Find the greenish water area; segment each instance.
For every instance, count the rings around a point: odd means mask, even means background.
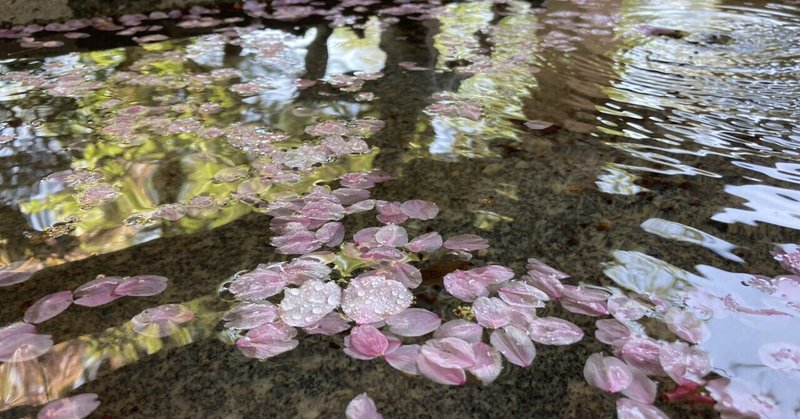
[[[366,391],[386,418],[614,417],[620,397],[586,382],[584,367],[592,352],[624,358],[624,348],[595,337],[599,319],[620,319],[632,332],[660,345],[684,340],[709,360],[712,369],[684,383],[663,361],[650,376],[659,391],[653,405],[670,417],[798,417],[800,406],[800,190],[800,5],[796,2],[685,0],[657,1],[606,0],[427,2],[256,2],[172,14],[74,21],[72,28],[0,28],[0,328],[21,321],[42,296],[75,289],[98,277],[153,275],[168,278],[164,292],[128,296],[93,307],[74,304],[54,318],[35,323],[38,335],[49,335],[53,345],[32,357],[6,356],[0,334],[0,417],[32,417],[46,403],[80,393],[96,393],[101,403],[88,417],[341,418],[351,399]],[[411,288],[414,303],[446,320],[475,318],[443,278],[455,271],[490,265],[505,265],[521,278],[531,257],[571,276],[562,282],[603,293],[601,314],[549,300],[535,315],[567,318],[586,334],[579,342],[566,346],[537,344],[535,361],[525,368],[503,360],[503,369],[490,385],[472,376],[462,385],[445,385],[395,369],[382,359],[358,360],[344,353],[346,331],[326,335],[300,331],[297,348],[267,359],[252,359],[237,341],[244,332],[224,325],[223,316],[241,300],[230,281],[260,265],[293,261],[298,253],[318,258],[344,289],[365,266],[379,270],[397,266],[390,256],[370,258],[355,252],[360,229],[388,223],[389,210],[362,211],[345,207],[368,198],[387,201],[426,200],[439,207],[435,218],[401,215],[409,238],[436,231],[445,238],[470,233],[489,240],[489,249],[457,248],[402,256],[421,273],[421,286]],[[294,253],[281,248],[287,208],[313,193],[352,197],[344,174],[388,172],[363,198],[344,202],[338,218],[346,230],[343,245],[317,246]],[[164,304],[181,304],[183,318],[144,327],[139,313]],[[675,313],[690,313],[703,337],[686,338]],[[644,314],[623,321],[613,296],[638,305]],[[290,311],[277,295],[267,300]]]

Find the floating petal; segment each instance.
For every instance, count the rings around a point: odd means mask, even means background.
[[[502,355],[493,347],[482,342],[477,342],[472,344],[473,351],[475,354],[476,364],[467,370],[474,375],[485,385],[492,383],[498,377],[502,370]]]
[[[138,275],[124,280],[117,285],[113,292],[114,295],[125,296],[130,296],[141,297],[157,295],[164,291],[167,287],[167,278],[161,276],[149,275]]]
[[[454,319],[443,324],[434,332],[433,337],[438,338],[454,337],[459,338],[470,343],[480,342],[482,338],[483,328],[478,324],[461,319]]]
[[[408,237],[405,228],[391,224],[378,229],[375,233],[375,241],[380,245],[394,247],[404,247],[408,242]]]
[[[682,342],[674,342],[661,345],[659,353],[659,360],[662,367],[667,374],[677,383],[681,385],[690,383],[703,384],[705,380],[701,379],[710,372],[712,368],[711,361],[707,353],[697,346],[691,346]]]
[[[416,345],[403,345],[398,347],[392,351],[385,354],[384,359],[394,368],[411,375],[417,375],[419,372],[417,365],[416,360],[420,352],[420,346],[415,344]]]
[[[439,211],[438,207],[434,202],[415,199],[403,202],[400,208],[405,215],[411,218],[422,220],[430,220],[436,217]]]
[[[72,291],[61,291],[45,296],[38,300],[30,307],[26,311],[24,315],[24,321],[33,324],[37,324],[43,322],[52,318],[64,311],[72,304],[73,300]]]
[[[346,409],[346,419],[383,419],[383,417],[377,410],[377,408],[374,402],[366,393],[362,393],[349,402]]]
[[[424,309],[418,308],[408,308],[402,312],[386,319],[386,323],[389,327],[389,331],[399,336],[412,337],[422,336],[432,332],[441,326],[441,318],[434,313]]]
[[[575,343],[581,340],[584,334],[580,328],[571,322],[555,317],[545,317],[541,318],[536,318],[530,321],[528,327],[528,335],[534,342],[551,345],[567,345]]]
[[[375,275],[359,277],[353,279],[343,293],[342,304],[342,309],[346,315],[360,324],[377,322],[385,319],[392,315],[400,313],[411,305],[413,297],[409,290],[400,282]]]
[[[442,247],[442,237],[436,232],[431,232],[419,236],[410,241],[405,247],[411,252],[420,253],[430,253]]]
[[[607,392],[615,393],[625,389],[633,382],[633,374],[630,367],[616,357],[605,357],[599,353],[594,353],[587,360],[583,370],[586,381],[592,386]]]
[[[95,393],[86,393],[53,401],[44,406],[37,415],[37,419],[81,419],[90,415],[100,404]]]
[[[261,302],[257,303],[241,303],[224,314],[223,318],[224,322],[224,327],[246,330],[252,329],[260,326],[264,324],[274,322],[278,317],[278,308],[270,302]]]
[[[389,342],[386,336],[381,333],[378,329],[370,325],[363,325],[353,327],[349,335],[344,340],[344,352],[353,358],[365,360],[373,359],[384,355],[389,347]]]
[[[119,284],[123,281],[123,278],[117,277],[108,277],[100,276],[94,280],[90,281],[74,290],[73,293],[74,303],[78,305],[89,307],[94,307],[102,305],[115,300],[121,297],[120,295],[115,295],[114,291]]]
[[[340,287],[334,282],[324,282],[317,280],[312,280],[304,283],[298,288],[285,288],[284,296],[279,306],[280,317],[286,325],[297,327],[305,327],[316,323],[337,307],[339,306],[342,292]]]
[[[668,419],[668,416],[666,415],[654,406],[626,398],[617,399],[617,419]]]
[[[489,244],[487,240],[475,235],[467,234],[455,236],[450,238],[443,243],[443,247],[447,249],[453,250],[474,251],[488,248]]]
[[[246,335],[236,341],[236,345],[243,354],[247,357],[261,359],[265,359],[276,356],[293,349],[300,343],[294,339],[297,333],[296,329],[288,326],[279,321],[279,322],[265,324],[249,331]]]
[[[472,308],[477,321],[481,326],[492,329],[497,329],[511,323],[510,307],[501,299],[494,297],[478,297],[474,302]]]
[[[445,368],[468,368],[476,365],[476,359],[471,344],[458,338],[451,338],[435,339],[428,340],[421,348],[421,352],[428,360]]]
[[[229,291],[239,299],[244,300],[262,300],[281,292],[287,284],[285,277],[281,272],[279,267],[274,266],[259,265],[255,270],[236,277],[229,286]]]
[[[185,323],[194,319],[194,313],[187,307],[180,304],[168,304],[146,309],[131,319],[134,332],[147,336],[154,337],[163,337],[168,336],[174,333],[178,330],[178,325]]]
[[[466,374],[463,368],[452,368],[444,367],[428,359],[424,353],[420,352],[416,360],[419,373],[427,377],[437,383],[447,385],[463,385],[466,381]]]
[[[671,307],[664,315],[664,321],[669,329],[679,337],[691,343],[697,344],[705,340],[709,337],[710,333],[705,322],[689,311],[678,307]]]
[[[507,360],[513,364],[524,367],[531,365],[536,355],[535,345],[524,331],[514,326],[506,326],[505,328],[494,330],[490,336],[490,344],[501,353]]]
[[[304,328],[307,334],[335,335],[350,329],[350,325],[347,320],[343,318],[340,314],[334,311],[334,312],[329,313],[318,322],[308,327]]]
[[[521,281],[511,281],[498,291],[499,297],[508,304],[515,306],[539,308],[544,307],[544,301],[549,301],[549,296],[539,289]]]
[[[488,286],[483,282],[481,277],[469,271],[456,270],[444,276],[443,281],[445,288],[448,293],[461,300],[467,302],[471,302],[480,297],[487,297],[489,294]]]

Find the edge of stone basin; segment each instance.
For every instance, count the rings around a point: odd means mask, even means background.
[[[0,25],[42,23],[79,18],[88,18],[100,16],[112,16],[136,13],[145,13],[158,10],[185,9],[193,6],[228,5],[237,3],[237,0],[116,0],[112,1],[104,0],[0,0],[0,5],[3,11],[0,21]]]

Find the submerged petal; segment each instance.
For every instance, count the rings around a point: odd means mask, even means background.
[[[479,236],[471,234],[465,234],[459,235],[450,238],[443,243],[443,247],[447,249],[453,250],[474,251],[488,248],[489,244],[487,240],[482,238]]]
[[[377,410],[377,408],[374,402],[366,393],[362,393],[350,401],[346,409],[346,419],[383,419],[383,417]]]
[[[38,300],[26,310],[23,318],[26,323],[37,324],[53,318],[67,309],[73,303],[73,296],[72,291],[61,291],[43,297]]]
[[[37,419],[81,419],[90,415],[101,404],[97,399],[97,395],[92,393],[86,393],[53,401],[44,406],[37,415]]]

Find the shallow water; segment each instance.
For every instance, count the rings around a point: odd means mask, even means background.
[[[382,362],[353,360],[342,353],[342,336],[307,336],[294,351],[262,362],[243,357],[223,331],[219,318],[235,301],[217,289],[228,277],[262,263],[288,260],[272,249],[266,203],[334,180],[348,172],[381,169],[396,177],[374,189],[373,198],[403,201],[414,198],[436,202],[441,212],[435,220],[407,224],[416,233],[436,230],[446,237],[469,232],[489,239],[491,248],[465,264],[503,263],[521,275],[526,258],[534,257],[573,276],[573,283],[609,286],[656,296],[703,313],[711,336],[699,346],[711,356],[715,374],[750,386],[747,391],[762,398],[771,417],[795,417],[800,410],[798,369],[770,369],[759,356],[759,349],[773,342],[800,345],[796,286],[788,297],[756,287],[752,276],[786,274],[770,253],[778,244],[790,252],[800,230],[800,81],[800,6],[784,3],[689,1],[566,1],[493,3],[480,1],[429,5],[354,4],[327,15],[295,18],[299,10],[288,7],[269,20],[250,16],[226,30],[185,30],[166,24],[174,39],[138,46],[126,38],[97,32],[54,49],[20,49],[13,40],[0,45],[0,262],[20,272],[35,272],[29,280],[0,288],[0,325],[16,322],[39,296],[76,287],[100,275],[163,274],[170,282],[159,296],[121,299],[93,309],[76,306],[37,327],[60,343],[36,361],[0,364],[0,416],[32,415],[37,406],[70,394],[97,392],[102,403],[93,415],[116,417],[252,417],[341,417],[349,400],[366,390],[386,417],[599,417],[613,415],[615,398],[587,386],[581,372],[588,354],[612,350],[593,338],[594,319],[551,307],[545,310],[571,319],[588,333],[580,343],[565,347],[540,346],[532,368],[506,366],[495,384],[446,387],[392,369]],[[184,303],[197,317],[164,339],[135,333],[129,320],[146,308],[168,303]],[[306,128],[324,120],[363,121],[355,129],[370,148],[339,144],[346,151],[319,155],[319,142]],[[460,266],[448,258],[421,261],[425,281],[416,299],[445,318],[452,318],[453,302],[441,297],[440,276]],[[672,416],[714,416],[710,404],[658,400],[657,406]],[[375,222],[370,214],[347,219],[347,236]],[[270,160],[291,169],[292,177],[270,179]],[[374,136],[365,119],[385,122]],[[674,340],[664,328],[654,327],[659,338]],[[659,378],[659,391],[675,385]]]

